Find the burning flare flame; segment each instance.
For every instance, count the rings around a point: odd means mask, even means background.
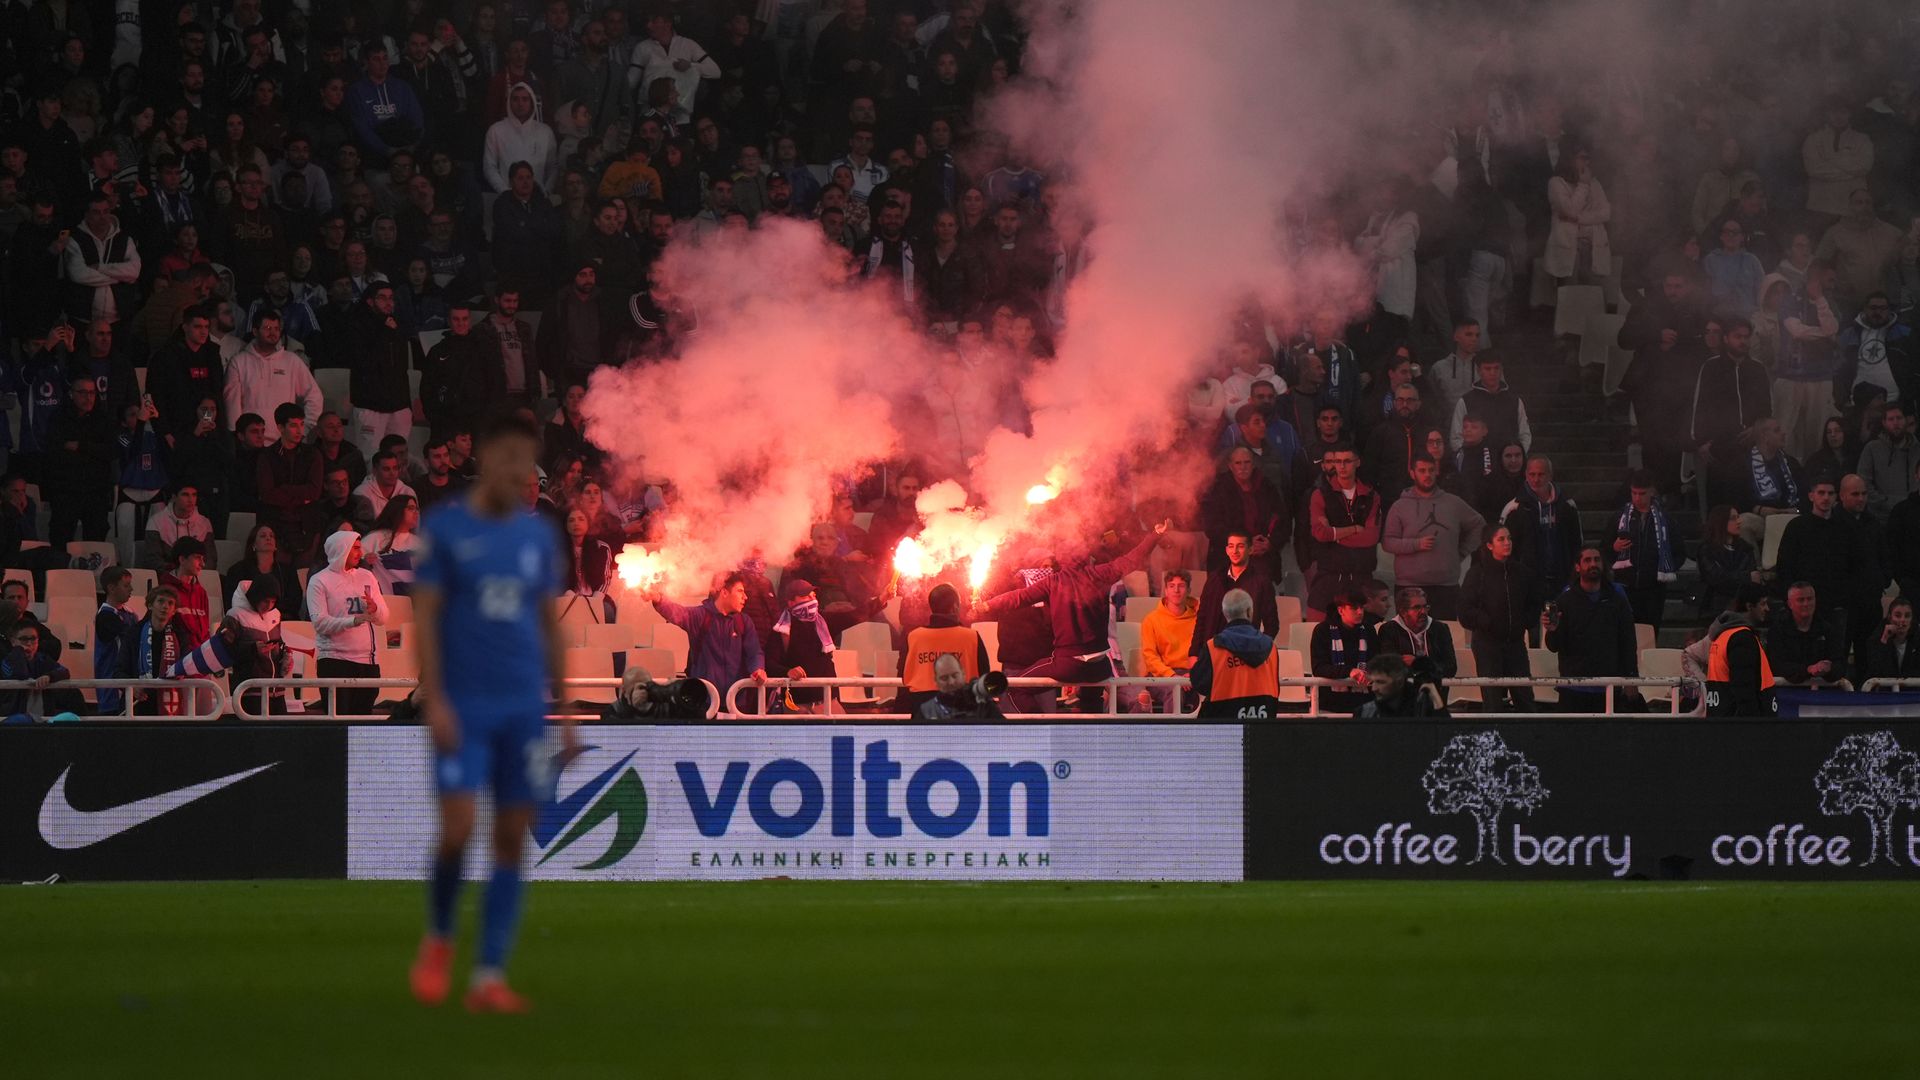
[[[893,567],[897,578],[912,580],[927,576],[929,560],[926,552],[914,537],[903,537],[896,548],[893,560]]]
[[[669,573],[664,554],[635,547],[627,547],[618,554],[615,561],[618,575],[622,583],[631,590],[645,592],[662,584]]]

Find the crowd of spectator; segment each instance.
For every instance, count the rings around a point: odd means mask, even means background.
[[[0,208],[9,420],[0,561],[34,576],[65,565],[66,543],[132,530],[139,566],[159,573],[136,618],[122,573],[101,574],[96,673],[165,674],[216,637],[273,643],[279,618],[312,622],[320,674],[374,675],[390,597],[407,595],[421,512],[460,493],[474,472],[473,428],[503,406],[548,419],[541,476],[526,498],[566,536],[565,589],[609,620],[616,554],[658,536],[677,503],[673,480],[609,458],[588,436],[580,405],[596,368],[675,357],[700,331],[700,312],[656,272],[662,256],[787,218],[819,228],[847,270],[894,298],[961,377],[929,379],[927,452],[879,462],[839,488],[802,549],[749,560],[700,606],[656,602],[693,640],[688,672],[715,680],[832,672],[836,640],[888,610],[892,546],[918,529],[918,488],[961,472],[994,424],[1025,425],[1021,383],[1064,327],[1064,287],[1089,256],[1065,223],[1073,177],[1050,176],[988,121],[993,100],[1020,77],[1025,28],[1004,0],[629,4],[604,0],[249,0],[101,5],[39,0],[0,7]],[[1113,669],[1111,589],[1151,565],[1160,604],[1141,626],[1145,670],[1212,681],[1211,641],[1287,643],[1275,599],[1293,597],[1314,629],[1305,671],[1346,683],[1322,698],[1335,708],[1426,708],[1419,686],[1460,672],[1448,623],[1465,628],[1478,675],[1529,676],[1529,642],[1557,653],[1561,675],[1638,676],[1638,624],[1661,628],[1675,599],[1709,617],[1761,587],[1780,603],[1766,640],[1782,679],[1818,683],[1915,674],[1906,599],[1920,591],[1920,369],[1912,326],[1920,316],[1920,101],[1897,46],[1822,41],[1790,71],[1826,96],[1785,101],[1718,63],[1663,89],[1578,84],[1514,66],[1489,45],[1431,129],[1405,136],[1389,178],[1296,200],[1281,223],[1291,254],[1344,250],[1371,273],[1368,304],[1326,295],[1284,312],[1249,302],[1229,320],[1212,370],[1167,394],[1195,469],[1187,500],[1110,499],[1097,507],[1114,527],[1092,544],[1010,546],[985,597],[907,589],[893,633],[916,705],[951,696],[985,664],[956,630],[992,618],[1006,670],[1088,682]],[[1612,285],[1628,307],[1618,338],[1637,447],[1597,528],[1555,480],[1551,441],[1510,380],[1567,391],[1528,283]],[[60,680],[59,648],[19,600],[0,608],[9,678]],[[222,540],[242,554],[217,573],[228,620],[214,620],[200,573]],[[1488,691],[1489,708],[1528,708],[1528,691]],[[1602,388],[1566,374],[1598,413]],[[227,650],[275,665],[271,647]]]

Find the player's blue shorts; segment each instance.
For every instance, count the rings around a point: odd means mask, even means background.
[[[495,805],[531,805],[551,798],[554,771],[544,743],[545,718],[538,714],[476,720],[461,712],[461,744],[452,754],[435,754],[435,781],[438,794],[472,794],[484,785],[492,789]]]

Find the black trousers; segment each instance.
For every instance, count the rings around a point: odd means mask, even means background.
[[[379,694],[378,688],[342,688],[323,692],[323,705],[328,691],[335,695],[335,714],[342,716],[359,716],[373,713]],[[376,678],[381,674],[377,664],[365,664],[337,658],[322,658],[317,661],[315,673],[318,678]]]
[[[1114,676],[1111,660],[1103,656],[1088,660],[1049,656],[1022,670],[1005,672],[1011,677],[1051,678],[1066,683],[1101,682]],[[1008,701],[1020,707],[1006,711],[1034,712],[1054,712],[1055,691],[1046,687],[1008,691]],[[1105,690],[1083,686],[1078,695],[1077,712],[1104,712]]]
[[[1663,624],[1667,587],[1665,583],[1657,582],[1649,586],[1627,589],[1627,598],[1636,623],[1643,623],[1653,626],[1657,631]]]
[[[1445,621],[1457,620],[1461,587],[1457,585],[1429,585],[1419,587],[1423,589],[1429,603],[1429,614],[1433,619]]]
[[[112,487],[102,489],[60,493],[56,499],[50,500],[51,508],[48,542],[55,548],[64,549],[66,543],[77,538],[73,536],[76,525],[82,533],[77,539],[89,541],[103,541],[107,538],[113,498]]]
[[[1487,639],[1485,635],[1475,634],[1471,645],[1478,676],[1489,678],[1531,677],[1529,657],[1524,639],[1518,638],[1504,642]],[[1536,707],[1533,690],[1527,687],[1497,688],[1483,688],[1483,698],[1488,710],[1530,712]]]

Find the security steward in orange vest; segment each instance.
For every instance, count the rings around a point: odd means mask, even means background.
[[[966,682],[970,683],[992,667],[980,633],[960,624],[958,592],[952,585],[941,583],[930,589],[927,600],[931,614],[928,626],[915,628],[907,635],[906,646],[901,655],[899,675],[905,684],[902,698],[893,710],[918,714],[921,705],[935,696],[939,690],[934,664],[940,655],[951,655],[959,659]]]
[[[1740,589],[1729,608],[1709,626],[1706,671],[1707,715],[1719,717],[1770,717],[1778,714],[1773,687],[1775,680],[1761,637],[1761,629],[1767,624],[1771,603],[1764,586],[1749,583]]]
[[[1227,624],[1200,649],[1189,679],[1195,692],[1204,699],[1199,716],[1238,719],[1271,719],[1278,713],[1278,665],[1274,650],[1274,640],[1251,622],[1254,611],[1253,599],[1245,590],[1235,589],[1226,593],[1220,605]]]

